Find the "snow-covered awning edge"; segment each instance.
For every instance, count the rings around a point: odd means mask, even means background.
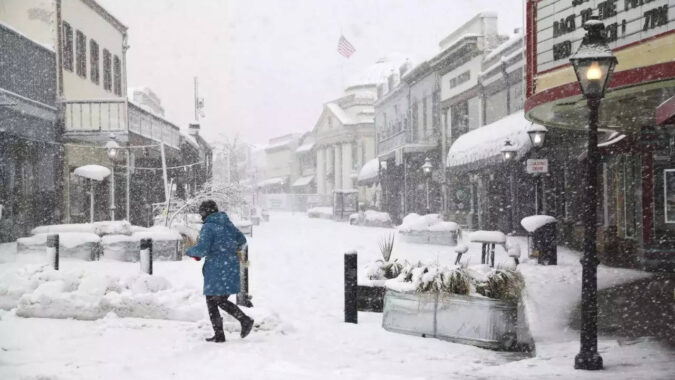
[[[523,117],[525,113],[521,110],[487,125],[480,127],[462,135],[453,143],[449,150],[446,163],[447,167],[461,171],[478,169],[503,162],[501,150],[505,142],[508,138],[516,149],[516,160],[522,159],[531,149],[532,145],[527,132],[527,127],[532,123]]]
[[[358,176],[357,181],[357,185],[370,185],[374,183],[378,180],[379,176],[379,158],[374,158],[365,163],[361,169]]]

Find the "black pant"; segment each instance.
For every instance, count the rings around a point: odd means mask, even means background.
[[[223,334],[223,327],[222,318],[218,309],[219,307],[231,315],[241,323],[250,318],[245,315],[237,305],[227,300],[230,295],[226,294],[224,295],[206,296],[206,300],[209,316],[214,330],[216,334]]]

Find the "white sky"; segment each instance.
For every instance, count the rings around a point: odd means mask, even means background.
[[[509,34],[522,25],[522,0],[258,0],[252,1],[218,0],[97,0],[107,9],[129,27],[129,41],[131,48],[127,54],[128,86],[148,86],[161,98],[168,119],[183,127],[193,120],[193,76],[199,76],[199,92],[205,99],[205,117],[202,121],[203,135],[212,138],[237,135],[249,143],[265,143],[269,138],[291,132],[311,131],[322,109],[322,104],[341,95],[344,82],[382,57],[394,52],[410,56],[416,63],[438,52],[438,42],[478,12],[491,10],[498,12],[500,33]],[[348,61],[336,52],[336,47],[341,31],[357,50]]]

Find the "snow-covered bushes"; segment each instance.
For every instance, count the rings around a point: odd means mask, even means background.
[[[506,301],[515,301],[519,298],[524,285],[523,277],[518,271],[509,269],[492,269],[485,265],[469,267],[454,266],[450,267],[440,267],[436,265],[425,266],[420,263],[414,266],[406,262],[401,267],[396,269],[399,275],[386,281],[385,286],[390,289],[401,292],[439,292],[453,294],[480,296]],[[376,267],[367,274],[384,277],[382,267]]]

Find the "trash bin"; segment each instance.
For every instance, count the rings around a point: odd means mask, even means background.
[[[550,216],[542,215],[535,215],[524,218],[520,224],[529,232],[532,243],[530,255],[538,258],[538,264],[547,265],[557,265],[557,234],[556,219]]]

